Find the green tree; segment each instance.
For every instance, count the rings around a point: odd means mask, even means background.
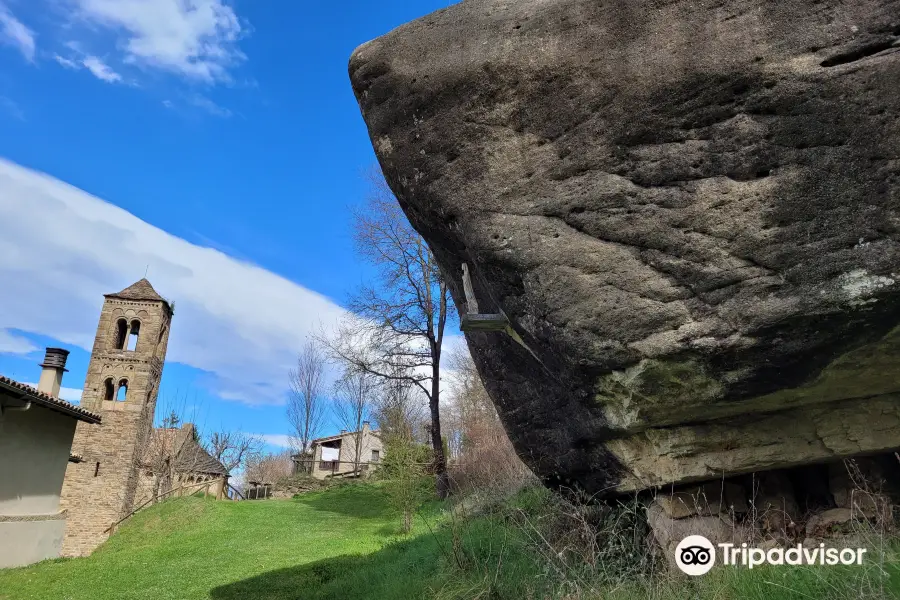
[[[411,530],[413,515],[418,508],[431,497],[433,491],[432,482],[429,476],[429,469],[433,464],[432,452],[429,447],[415,442],[411,437],[403,435],[388,435],[384,441],[384,458],[381,468],[381,474],[385,480],[385,488],[390,504],[402,517],[402,532],[407,533]]]

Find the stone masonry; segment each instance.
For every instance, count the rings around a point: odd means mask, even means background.
[[[157,293],[145,278],[118,293],[105,296],[84,387],[81,406],[102,415],[102,425],[78,424],[71,452],[83,456],[83,463],[69,463],[62,490],[61,506],[68,514],[63,550],[63,556],[83,556],[89,554],[108,537],[110,527],[133,509],[140,453],[152,426],[173,312],[170,304]]]

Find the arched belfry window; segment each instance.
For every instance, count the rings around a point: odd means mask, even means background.
[[[114,393],[115,395],[114,387],[114,383],[112,378],[107,378],[104,383],[104,394],[103,399],[108,401],[114,400]]]
[[[131,323],[129,332],[128,336],[127,351],[134,351],[136,348],[138,339],[140,332],[140,321],[134,319]]]
[[[117,321],[114,341],[114,349],[120,350],[124,349],[126,341],[128,325],[126,319],[120,319]]]
[[[116,401],[126,401],[127,397],[128,386],[128,382],[125,378],[119,381],[116,397]]]

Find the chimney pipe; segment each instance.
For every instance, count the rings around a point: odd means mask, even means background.
[[[341,435],[345,434],[349,431],[346,429],[341,429],[340,432]]]
[[[61,348],[47,348],[44,360],[40,365],[42,369],[37,389],[42,392],[56,398],[59,397],[63,373],[68,371],[65,368],[69,351]]]
[[[363,429],[370,428],[370,420],[369,422],[368,420],[363,422]]]

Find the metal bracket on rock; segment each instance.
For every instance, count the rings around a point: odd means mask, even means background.
[[[514,341],[528,351],[531,356],[546,369],[543,363],[512,327],[507,316],[500,308],[498,313],[480,313],[477,301],[475,297],[468,266],[463,262],[462,267],[462,276],[464,292],[466,298],[467,310],[461,320],[460,327],[463,332],[503,332],[510,336]]]

